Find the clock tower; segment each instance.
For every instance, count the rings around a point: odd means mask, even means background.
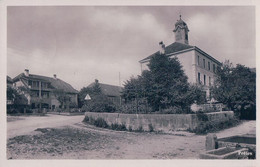
[[[175,34],[175,42],[177,42],[185,44],[189,44],[188,39],[188,34],[189,30],[187,24],[181,19],[181,15],[180,14],[180,19],[176,21],[178,22],[175,23],[175,29],[173,31]]]

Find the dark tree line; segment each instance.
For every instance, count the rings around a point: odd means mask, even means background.
[[[227,105],[228,109],[235,111],[237,115],[239,115],[241,119],[256,119],[256,73],[251,71],[248,67],[238,64],[234,67],[228,60],[222,65],[222,67],[217,69],[217,79],[215,83],[215,86],[211,89],[213,97],[217,100]]]

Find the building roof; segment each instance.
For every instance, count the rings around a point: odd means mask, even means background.
[[[53,78],[39,75],[29,74],[28,78],[24,73],[22,73],[20,74],[12,80],[14,80],[14,82],[15,82],[20,79],[24,79],[28,80],[28,79],[50,83],[50,84],[53,90],[54,89],[63,90],[64,92],[71,93],[78,93],[78,91],[74,89],[71,85],[60,79],[56,78],[57,79]]]
[[[187,50],[194,48],[195,47],[190,45],[179,43],[180,42],[175,42],[171,44],[166,47],[165,48],[165,54],[168,55],[166,54],[171,54],[177,52]],[[148,61],[151,57],[157,54],[159,54],[159,51],[158,51],[153,54],[140,61],[141,63],[144,62]]]
[[[172,55],[181,53],[186,52],[193,50],[195,50],[199,52],[212,60],[219,65],[221,64],[220,62],[199,48],[195,46],[190,45],[177,42],[175,42],[171,44],[166,47],[165,48],[165,53],[167,56],[171,56]],[[157,54],[159,54],[159,51],[158,51],[153,54],[139,61],[141,63],[143,63],[149,61],[151,57]]]
[[[121,91],[122,93],[123,88],[119,86],[116,86],[107,84],[99,83],[99,85],[103,94],[107,96],[121,96]],[[88,87],[92,87],[96,84],[95,83],[96,82],[91,83]]]

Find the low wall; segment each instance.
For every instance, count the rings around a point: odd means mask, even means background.
[[[177,130],[185,130],[189,129],[193,130],[199,125],[200,121],[197,115],[195,114],[131,114],[109,113],[101,113],[87,112],[86,111],[85,116],[91,117],[95,119],[100,118],[98,117],[102,118],[110,125],[113,123],[121,124],[125,124],[127,128],[131,126],[133,130],[137,130],[140,126],[142,126],[144,130],[148,131],[149,129],[149,125],[150,123],[153,127],[155,131],[160,131],[167,132]],[[209,121],[217,121],[222,122],[233,118],[235,116],[234,115],[233,111],[221,111],[223,112],[206,113],[207,116]]]

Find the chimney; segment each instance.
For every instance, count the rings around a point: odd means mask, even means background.
[[[27,76],[28,78],[29,74],[29,69],[25,69],[24,72],[25,76]]]
[[[160,51],[159,49],[160,54],[165,54],[165,45],[162,40],[160,43],[159,41]]]
[[[95,79],[95,83],[98,83],[99,82],[98,79]]]
[[[54,79],[57,79],[57,75],[55,74],[53,75]]]

